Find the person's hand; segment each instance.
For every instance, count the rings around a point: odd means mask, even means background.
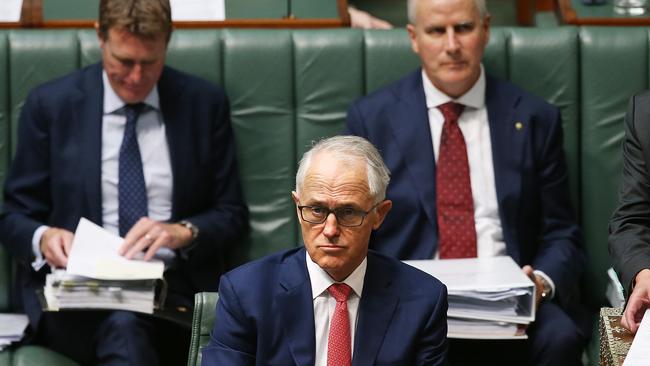
[[[51,227],[45,231],[41,237],[39,245],[42,254],[51,268],[63,268],[67,267],[68,258],[72,245],[74,234],[67,230],[59,228]]]
[[[388,22],[384,20],[375,17],[364,11],[357,9],[353,7],[348,7],[348,12],[350,16],[351,24],[351,28],[374,29],[393,29],[392,25]]]
[[[637,274],[633,290],[628,299],[624,313],[621,319],[621,325],[629,330],[634,334],[637,331],[646,309],[650,308],[650,269],[644,269]]]
[[[538,276],[534,274],[534,268],[529,265],[525,265],[522,270],[535,284],[536,292],[535,297],[536,301],[536,305],[535,309],[538,309],[542,298],[543,287],[544,285],[542,281]]]
[[[177,249],[188,245],[192,239],[192,234],[190,230],[183,225],[158,222],[144,216],[131,228],[125,237],[123,243],[118,252],[120,254],[131,260],[137,253],[145,252],[144,260],[150,260],[154,256],[158,249],[165,247],[172,249]]]

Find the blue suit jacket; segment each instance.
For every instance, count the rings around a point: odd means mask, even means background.
[[[0,239],[19,263],[15,301],[18,308],[27,311],[33,324],[37,323],[41,310],[33,290],[43,286],[45,270],[35,273],[28,264],[33,260],[31,242],[35,229],[44,224],[74,231],[81,216],[102,225],[101,171],[101,142],[103,99],[102,64],[96,64],[36,88],[29,94],[20,116],[16,154],[5,187],[5,199],[0,219]],[[246,226],[247,212],[240,190],[235,158],[234,140],[230,124],[228,102],[223,91],[205,81],[166,67],[163,71],[158,84],[160,102],[169,148],[173,176],[172,213],[170,221],[189,220],[199,228],[200,233],[194,246],[177,253],[178,263],[166,272],[171,298],[186,299],[191,306],[194,292],[215,290],[225,247],[234,241]]]
[[[249,263],[222,276],[219,291],[220,296],[216,312],[216,319],[209,344],[202,351],[202,365],[283,365],[315,365],[315,333],[312,294],[304,248],[296,248]],[[367,269],[359,310],[352,365],[438,365],[443,363],[447,351],[446,326],[447,296],[446,287],[434,278],[398,261],[370,251],[368,255]]]
[[[583,270],[584,258],[580,235],[570,203],[567,168],[563,151],[561,118],[558,109],[510,84],[487,76],[486,101],[490,130],[499,213],[507,252],[519,265],[529,264],[549,275],[556,285],[556,297],[562,302],[568,301]],[[437,232],[435,184],[435,162],[421,73],[420,68],[401,80],[354,103],[348,111],[347,133],[367,138],[378,148],[391,172],[391,179],[386,198],[393,200],[393,207],[380,229],[374,233],[371,241],[373,249],[400,259],[431,259],[438,246]],[[521,123],[521,129],[516,128],[516,123]]]

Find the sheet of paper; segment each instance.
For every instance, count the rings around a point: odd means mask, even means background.
[[[24,314],[20,314],[0,313],[0,337],[9,339],[10,340],[19,340],[23,336],[24,331],[28,324],[28,317]]]
[[[0,0],[0,22],[16,22],[20,21],[21,12],[22,8],[23,0]]]
[[[532,281],[526,276],[515,262],[508,256],[498,256],[500,257],[457,259],[435,260],[416,260],[406,261],[404,262],[433,275],[441,281],[448,287],[450,291],[465,290],[475,290],[480,289],[484,291],[498,291],[521,287],[533,286]]]
[[[221,21],[225,19],[225,4],[224,0],[171,0],[170,3],[172,11],[172,17],[174,21]]]
[[[623,366],[645,366],[650,365],[650,308],[645,313],[641,322],[639,329],[638,329],[624,362]]]
[[[164,270],[164,263],[159,260],[146,261],[137,259],[129,260],[119,255],[118,250],[124,240],[82,217],[76,230],[71,251],[68,260],[67,273],[97,279],[108,279],[129,280],[162,278]]]
[[[469,319],[487,320],[525,324],[535,320],[534,284],[522,271],[512,258],[505,256],[499,257],[462,259],[440,260],[413,260],[404,262],[436,277],[447,286],[449,295],[449,305],[448,316]]]

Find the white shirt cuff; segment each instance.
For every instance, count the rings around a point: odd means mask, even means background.
[[[551,288],[550,294],[548,296],[549,299],[553,299],[554,298],[555,290],[555,285],[554,283],[549,276],[542,271],[538,270],[534,270],[534,274],[539,276],[543,278],[548,282]]]
[[[43,235],[46,230],[49,229],[49,226],[43,225],[36,229],[33,235],[32,242],[32,251],[35,257],[35,258],[31,265],[34,271],[38,271],[46,264],[46,260],[43,257],[40,248],[40,242]]]

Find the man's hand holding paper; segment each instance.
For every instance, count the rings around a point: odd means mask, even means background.
[[[534,270],[532,266],[526,264],[522,269],[525,274],[535,283],[536,294],[535,299],[536,303],[535,309],[537,310],[542,299],[543,287],[544,286],[542,281],[538,276],[534,274]]]
[[[40,250],[43,256],[52,268],[63,268],[67,267],[68,258],[71,250],[74,234],[69,231],[64,229],[51,227],[46,230],[41,237],[40,242]]]
[[[137,254],[141,252],[145,252],[144,259],[148,261],[153,258],[157,251],[161,248],[177,249],[189,245],[192,239],[192,234],[189,229],[179,224],[162,223],[151,219],[147,217],[143,217],[131,228],[125,237],[123,243],[119,249],[118,253],[124,256],[128,259],[132,259]]]

